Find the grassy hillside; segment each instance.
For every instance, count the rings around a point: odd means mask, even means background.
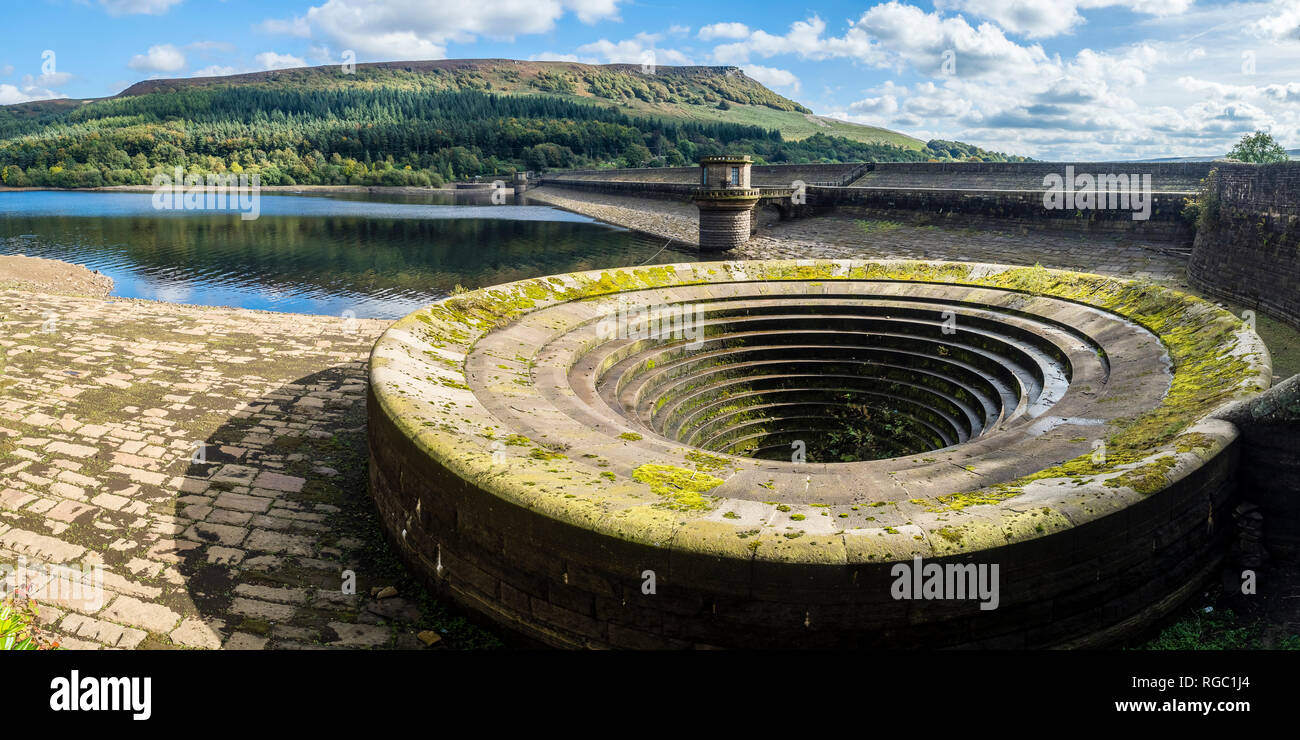
[[[815,116],[805,107],[764,87],[735,67],[657,67],[652,74],[644,74],[636,64],[593,65],[565,62],[543,62],[490,59],[376,63],[357,65],[355,75],[345,76],[340,67],[318,67],[253,73],[224,77],[142,81],[130,87],[121,95],[136,95],[223,84],[270,84],[310,88],[344,83],[366,87],[395,87],[420,90],[471,90],[518,95],[548,95],[579,102],[616,104],[632,115],[702,123],[725,122],[779,130],[786,140],[797,141],[819,133],[865,143],[882,143],[920,150],[926,142],[895,131]],[[718,109],[722,99],[730,103],[730,110]]]
[[[266,184],[433,184],[450,178],[507,173],[520,168],[681,165],[707,154],[750,152],[761,162],[877,161],[970,158],[1000,160],[1003,156],[952,142],[923,142],[893,131],[813,116],[803,105],[777,94],[732,67],[660,67],[645,75],[639,66],[493,60],[442,60],[358,65],[352,74],[337,66],[271,71],[232,76],[139,82],[113,98],[85,101],[51,101],[0,107],[0,177],[6,185],[88,186],[143,183],[179,164],[193,174],[257,172]]]

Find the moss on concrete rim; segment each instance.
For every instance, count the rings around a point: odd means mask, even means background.
[[[708,523],[710,532],[724,521],[718,503],[700,491],[687,491],[689,501],[677,501],[680,487],[665,496],[663,475],[647,473],[629,480],[611,477],[580,459],[546,456],[494,470],[489,450],[455,419],[486,413],[466,385],[463,365],[432,367],[415,355],[431,346],[461,363],[485,334],[539,308],[637,290],[741,281],[893,281],[990,288],[1063,299],[1110,312],[1149,329],[1161,339],[1173,363],[1172,385],[1164,403],[1129,420],[1108,437],[1105,460],[1086,455],[1051,466],[1018,480],[989,487],[958,491],[930,502],[930,513],[955,519],[934,526],[905,545],[891,541],[897,533],[842,529],[832,535],[782,541],[779,549],[764,546],[766,538],[708,550],[736,557],[821,562],[842,560],[846,548],[858,559],[880,561],[909,553],[932,554],[979,550],[1052,532],[1013,523],[1022,517],[1015,501],[1028,491],[1037,502],[1046,488],[1068,484],[1071,490],[1112,496],[1114,508],[1147,496],[1195,469],[1231,441],[1230,430],[1196,427],[1222,405],[1263,391],[1272,379],[1267,351],[1242,321],[1207,302],[1176,290],[1097,275],[1033,267],[923,261],[782,260],[778,261],[694,263],[573,273],[521,281],[453,296],[398,321],[377,344],[372,358],[372,379],[379,408],[445,468],[495,495],[540,513],[615,536],[655,546],[698,547],[697,539],[684,533]],[[412,359],[423,362],[420,375],[433,373],[438,391],[431,399],[415,388],[403,367]],[[721,481],[690,461],[650,460],[648,464],[668,466]],[[1055,519],[1077,525],[1088,519],[1074,512],[1065,518],[1050,504],[1045,508]],[[990,514],[1006,521],[992,532],[984,525]],[[975,511],[981,516],[964,522],[961,517]]]

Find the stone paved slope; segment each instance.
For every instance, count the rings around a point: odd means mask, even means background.
[[[43,618],[69,647],[419,647],[420,608],[406,597],[371,599],[371,587],[386,585],[377,533],[365,487],[364,433],[367,352],[387,322],[177,306],[143,301],[103,300],[6,291],[0,297],[0,488],[0,564],[104,565],[105,600],[59,598],[32,582]],[[356,573],[356,595],[344,593],[344,570]]]

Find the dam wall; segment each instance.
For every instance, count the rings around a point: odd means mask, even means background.
[[[771,192],[804,185],[799,202],[782,195],[764,197],[759,207],[776,207],[782,218],[845,212],[865,217],[962,226],[976,224],[992,226],[1128,234],[1176,243],[1189,250],[1194,234],[1192,224],[1182,215],[1185,203],[1211,169],[1211,163],[869,163],[826,165],[757,165],[752,168],[752,186]],[[545,176],[545,185],[608,194],[685,201],[700,186],[698,167],[564,171]],[[1047,196],[1050,184],[1061,183],[1063,197],[1054,201]],[[1092,184],[1096,185],[1091,202],[1078,196]]]
[[[1188,267],[1189,282],[1204,292],[1260,310],[1295,327],[1300,327],[1300,162],[1265,165],[1220,162],[1216,166],[1216,172],[1203,204],[1203,212]]]

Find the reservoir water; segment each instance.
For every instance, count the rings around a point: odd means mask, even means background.
[[[81,264],[110,276],[116,284],[112,295],[182,303],[369,318],[396,318],[449,294],[458,285],[468,289],[561,272],[695,260],[694,255],[664,247],[666,242],[542,205],[493,204],[488,194],[447,192],[402,196],[356,193],[262,194],[259,219],[243,220],[237,212],[155,210],[151,193],[27,191],[0,193],[0,255],[23,254]]]

